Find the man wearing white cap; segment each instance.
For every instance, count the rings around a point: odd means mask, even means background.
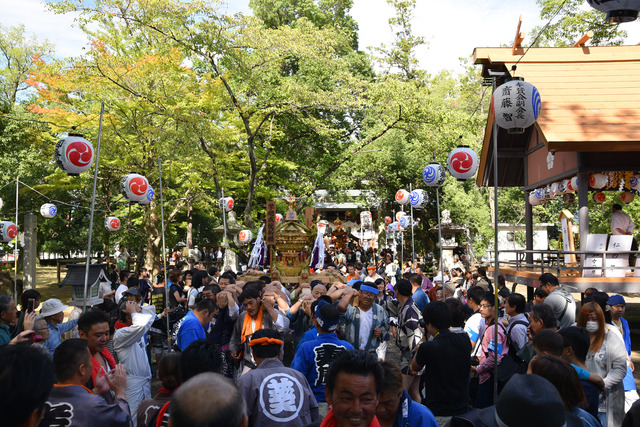
[[[62,335],[73,328],[77,325],[78,319],[71,320],[67,322],[63,323],[64,317],[64,310],[68,308],[68,305],[63,305],[59,299],[52,298],[45,301],[42,305],[40,315],[45,318],[49,331],[49,337],[43,344],[50,352],[52,358],[55,350],[60,344]]]

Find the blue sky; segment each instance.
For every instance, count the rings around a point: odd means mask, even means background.
[[[418,0],[413,26],[414,34],[424,36],[429,45],[417,51],[421,66],[432,73],[445,69],[461,71],[458,58],[471,56],[474,47],[499,46],[503,44],[510,44],[513,40],[519,15],[523,14],[523,25],[521,30],[527,33],[525,44],[530,40],[532,28],[539,24],[538,9],[535,0],[518,0],[507,2],[503,0]],[[64,57],[80,54],[86,41],[82,32],[73,26],[73,15],[56,15],[47,11],[43,1],[37,0],[0,0],[0,23],[6,26],[24,24],[28,32],[55,43],[57,56]],[[393,35],[388,25],[388,19],[394,13],[385,0],[355,0],[351,13],[359,25],[359,37],[361,49],[392,42]],[[248,0],[227,0],[227,7],[230,12],[249,13]],[[629,44],[640,43],[640,20],[623,26],[630,33]]]

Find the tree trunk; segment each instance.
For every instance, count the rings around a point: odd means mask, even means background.
[[[144,231],[147,237],[147,252],[144,267],[147,268],[151,276],[153,276],[159,271],[159,267],[164,263],[162,259],[162,237],[159,231],[160,222],[158,216],[152,208],[149,213],[145,213]]]
[[[192,202],[190,199],[187,203],[187,216],[188,220],[187,227],[187,235],[186,239],[187,249],[193,249],[193,209]]]

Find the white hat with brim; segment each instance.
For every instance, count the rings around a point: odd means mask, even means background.
[[[63,305],[59,299],[48,299],[42,303],[41,313],[40,313],[42,317],[46,317],[54,315],[63,311],[70,306],[66,305]]]

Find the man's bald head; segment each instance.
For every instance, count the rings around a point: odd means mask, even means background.
[[[173,394],[170,406],[170,426],[175,427],[246,427],[248,423],[244,399],[235,385],[228,379],[218,374],[212,373],[202,373],[192,378],[186,382]]]

